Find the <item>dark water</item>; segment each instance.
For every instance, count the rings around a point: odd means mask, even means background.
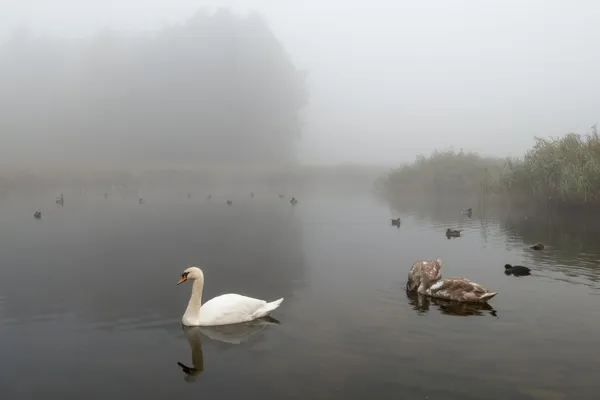
[[[478,215],[468,218],[454,212],[402,214],[402,228],[390,227],[388,207],[368,196],[341,198],[314,195],[303,197],[295,208],[272,193],[256,193],[254,200],[244,193],[232,197],[233,207],[225,206],[225,197],[215,195],[209,203],[204,196],[146,195],[147,204],[139,205],[136,197],[66,196],[64,208],[54,204],[54,199],[4,198],[0,204],[0,392],[3,399],[59,398],[64,399],[150,398],[257,399],[411,399],[595,399],[600,386],[597,376],[600,323],[600,243],[595,229]],[[282,324],[271,326],[251,325],[225,329],[208,328],[183,330],[179,322],[190,293],[190,286],[176,284],[181,272],[190,264],[201,264],[206,275],[205,300],[228,291],[272,300],[285,296],[282,306],[273,314]],[[465,276],[501,293],[487,307],[459,306],[406,295],[403,289],[408,270],[415,259],[442,257],[445,276]],[[525,265],[533,269],[532,276],[517,278],[503,275],[504,263]],[[463,238],[447,240],[443,233],[448,226],[465,228]],[[543,253],[530,250],[526,246],[540,240],[550,245]],[[185,374],[176,362],[197,368]],[[42,221],[32,218],[36,208],[42,208]]]

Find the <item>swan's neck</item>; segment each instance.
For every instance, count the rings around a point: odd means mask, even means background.
[[[203,280],[199,279],[195,279],[193,282],[191,296],[186,310],[185,315],[190,316],[198,316],[199,314],[202,302],[203,284],[204,284]]]

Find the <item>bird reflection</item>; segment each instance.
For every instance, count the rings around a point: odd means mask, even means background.
[[[430,305],[433,304],[443,314],[457,316],[483,316],[488,313],[497,318],[497,312],[492,306],[487,303],[477,303],[461,302],[441,299],[428,297],[416,292],[410,291],[406,291],[406,295],[409,301],[409,303],[418,314],[424,314],[430,311]]]
[[[185,374],[184,379],[187,382],[195,382],[197,377],[204,371],[204,359],[202,345],[203,335],[213,340],[231,344],[241,344],[257,333],[261,331],[270,325],[279,325],[279,321],[271,317],[266,317],[244,323],[220,326],[204,326],[192,327],[182,326],[191,350],[192,367],[179,362],[177,364]]]
[[[194,382],[199,375],[204,371],[204,359],[199,327],[190,327],[182,326],[184,332],[186,336],[191,349],[192,367],[190,367],[180,362],[176,362],[185,374],[184,379],[187,382]]]

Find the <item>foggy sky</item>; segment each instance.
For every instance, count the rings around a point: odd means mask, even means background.
[[[305,111],[303,138],[298,147],[300,160],[311,163],[359,162],[392,164],[412,160],[417,153],[428,153],[435,148],[463,148],[491,155],[519,155],[533,143],[533,136],[556,136],[572,131],[584,133],[600,118],[600,52],[600,3],[593,1],[510,0],[494,1],[412,0],[327,1],[321,0],[240,0],[236,1],[142,0],[2,0],[0,7],[0,41],[17,28],[28,27],[37,33],[63,37],[88,37],[105,28],[137,32],[157,29],[167,24],[184,22],[203,6],[226,6],[242,12],[255,10],[262,14],[298,69],[308,70],[309,101]]]

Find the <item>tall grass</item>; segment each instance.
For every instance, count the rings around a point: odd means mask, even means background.
[[[429,156],[418,156],[414,162],[410,164],[391,171],[388,175],[379,181],[377,186],[380,192],[392,197],[401,197],[405,195],[437,195],[441,196],[454,195],[477,195],[483,193],[493,192],[505,161],[497,158],[484,157],[475,153],[462,151],[457,152],[450,150],[448,151],[435,151]]]
[[[590,135],[582,135],[571,133],[559,138],[544,139],[536,137],[536,143],[525,155],[522,159],[509,161],[500,177],[499,186],[503,192],[512,195],[525,195],[533,200],[553,203],[574,205],[583,204],[600,204],[600,137],[595,125]]]
[[[477,195],[502,196],[527,202],[561,205],[589,205],[600,206],[600,136],[595,125],[588,136],[571,133],[559,138],[535,138],[535,145],[520,158],[506,159],[483,157],[474,153],[448,151],[440,152],[436,151],[429,156],[419,156],[413,163],[392,171],[378,182],[378,189],[392,199],[408,194],[424,194],[440,196],[457,195],[467,197]]]

